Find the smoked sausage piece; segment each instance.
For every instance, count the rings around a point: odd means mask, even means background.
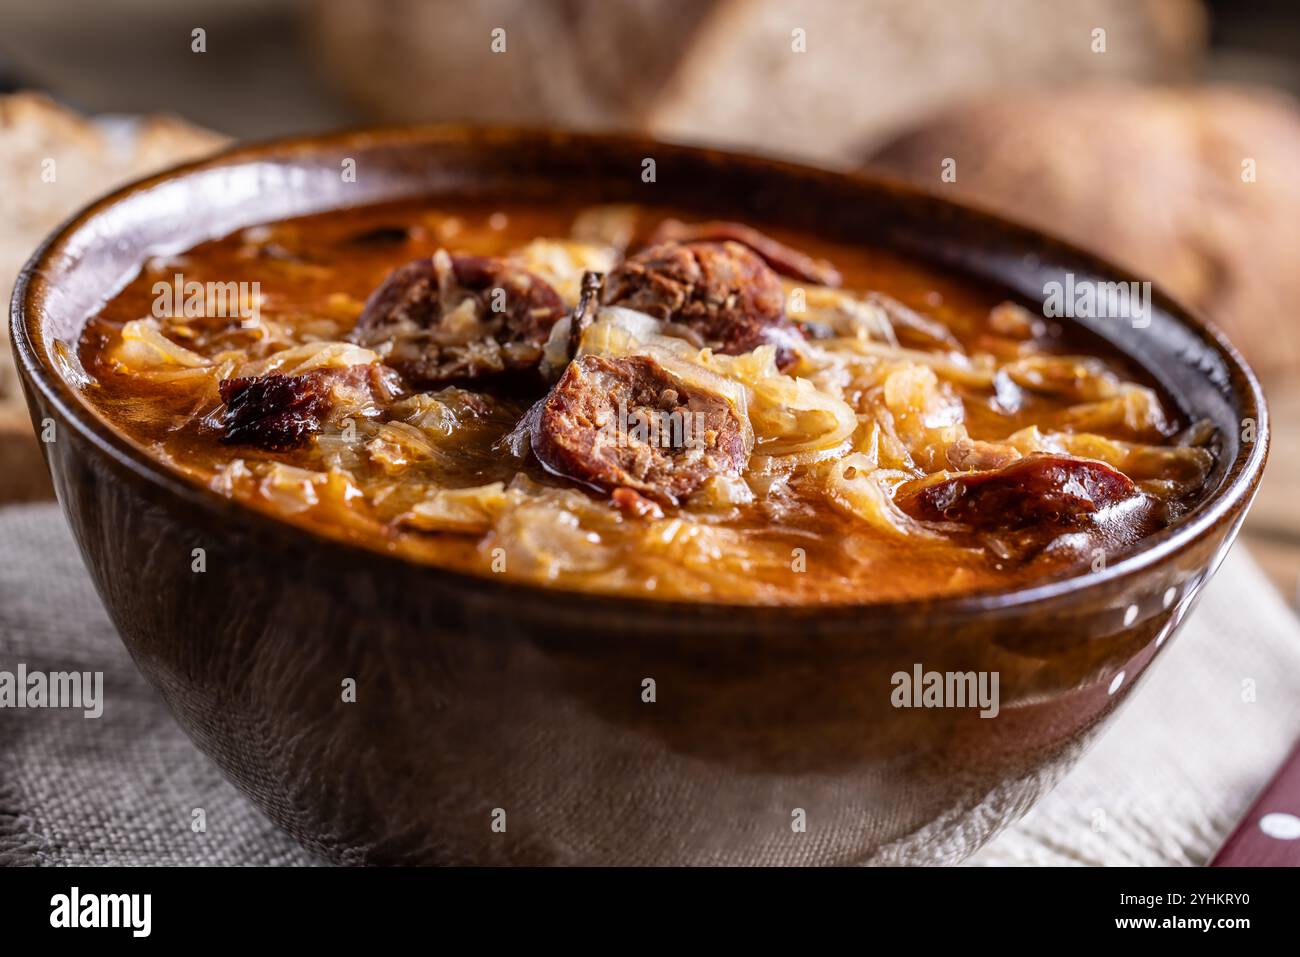
[[[942,475],[902,485],[894,501],[906,512],[916,518],[957,523],[982,531],[1012,530],[1039,525],[1068,526],[1081,524],[1097,512],[1140,495],[1131,479],[1103,462],[1038,452],[996,469]]]
[[[767,343],[777,347],[777,365],[784,370],[795,362],[802,335],[785,314],[783,289],[776,275],[761,258],[745,246],[734,242],[670,242],[651,246],[624,260],[606,279],[604,304],[622,306],[643,312],[658,319],[687,327],[718,352],[731,355],[745,353]]]
[[[679,383],[654,359],[643,356],[616,358],[587,355],[573,361],[542,404],[531,437],[532,451],[550,472],[610,492],[626,487],[658,503],[675,504],[716,474],[738,475],[747,461],[740,420],[724,398]]]
[[[412,385],[425,387],[536,366],[551,328],[567,311],[558,294],[547,282],[527,271],[495,258],[475,256],[452,256],[441,250],[431,258],[413,261],[393,271],[368,299],[350,339],[373,350],[392,343],[384,361],[401,373]]]
[[[687,224],[675,219],[666,219],[656,229],[651,242],[735,241],[749,247],[777,272],[792,278],[830,287],[840,287],[843,278],[832,264],[825,260],[817,259],[771,238],[754,228],[741,223],[726,221],[711,221],[694,224]]]

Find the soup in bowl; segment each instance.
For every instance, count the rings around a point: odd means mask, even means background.
[[[356,862],[681,863],[951,862],[967,855],[1052,785],[1139,679],[1233,539],[1263,468],[1268,424],[1255,380],[1222,337],[1137,280],[1051,238],[892,184],[631,138],[436,128],[349,134],[241,149],[134,186],[87,209],[37,252],[14,296],[15,340],[35,418],[56,425],[46,456],[89,567],[129,648],[191,735],[272,818],[325,857]]]

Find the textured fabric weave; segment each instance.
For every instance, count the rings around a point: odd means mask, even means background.
[[[188,740],[131,662],[96,596],[57,506],[43,505],[0,509],[0,669],[103,671],[105,707],[102,717],[87,721],[79,711],[0,709],[0,865],[131,864],[302,865],[313,860],[265,819]],[[1300,735],[1300,628],[1241,547],[1224,564],[1196,611],[1133,700],[1076,769],[1024,819],[978,853],[970,864],[1199,864],[1207,860]],[[199,834],[190,827],[196,807],[203,809],[207,829]]]
[[[103,671],[103,716],[88,720],[77,710],[0,710],[0,865],[303,864],[313,859],[258,812],[191,743],[135,667],[99,601],[57,505],[35,505],[0,509],[0,670],[14,671],[21,661],[30,670]],[[196,833],[191,825],[196,807],[204,811],[206,832]]]

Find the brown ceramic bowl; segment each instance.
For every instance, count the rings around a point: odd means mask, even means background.
[[[634,138],[455,128],[417,128],[340,134],[247,147],[140,182],[90,206],[47,240],[25,268],[13,297],[13,337],[33,420],[54,422],[56,440],[44,447],[54,483],[96,585],[135,660],[194,740],[275,822],[331,861],[565,864],[957,862],[1018,817],[1064,773],[1138,683],[1229,547],[1255,491],[1266,456],[1267,418],[1257,381],[1222,336],[1158,293],[1149,328],[1103,319],[1091,328],[1150,370],[1190,416],[1212,420],[1224,443],[1208,497],[1179,523],[1111,560],[1107,567],[1009,592],[928,601],[822,608],[698,605],[578,595],[426,567],[322,537],[253,512],[173,474],[112,431],[78,394],[55,344],[75,341],[89,313],[149,256],[277,218],[413,196],[571,197],[667,203],[713,215],[815,229],[837,240],[876,243],[980,276],[1037,299],[1051,277],[1123,278],[1118,269],[1044,235],[894,184]],[[920,663],[926,671],[997,672],[1001,713],[988,720],[967,709],[894,709],[890,676]],[[345,183],[338,173],[345,157],[356,160],[357,182]],[[657,160],[656,183],[641,182],[644,157]],[[344,679],[357,680],[356,703],[340,700]],[[191,571],[194,548],[206,549],[206,572]],[[656,680],[656,702],[642,701],[643,679]]]

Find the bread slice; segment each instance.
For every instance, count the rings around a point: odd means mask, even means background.
[[[224,144],[225,138],[169,117],[147,118],[113,134],[38,94],[22,93],[0,97],[0,181],[7,185],[0,193],[0,289],[7,304],[20,268],[41,240],[76,209],[114,187],[148,173],[210,152]],[[46,497],[51,493],[14,368],[6,321],[0,334],[0,498],[0,502]]]

